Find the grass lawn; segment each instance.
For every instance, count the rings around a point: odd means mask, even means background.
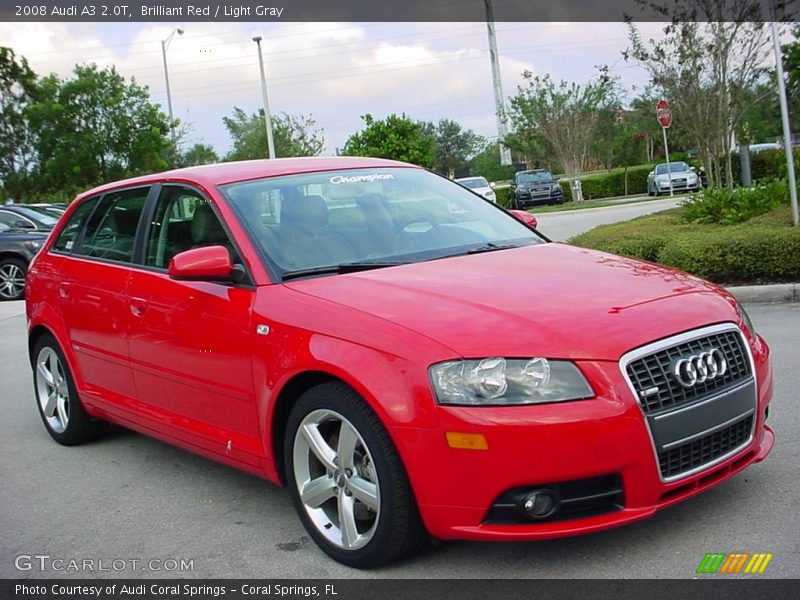
[[[593,208],[599,208],[609,206],[627,204],[632,204],[651,201],[668,199],[670,196],[651,197],[644,195],[636,195],[622,198],[592,200],[588,200],[581,203],[568,202],[563,204],[534,206],[525,210],[535,215],[552,212],[569,211]],[[675,197],[681,197],[688,196],[688,194],[675,194]]]

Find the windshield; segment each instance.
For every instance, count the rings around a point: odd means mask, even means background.
[[[542,239],[513,217],[453,182],[424,170],[415,168],[379,168],[320,172],[235,183],[221,186],[221,190],[269,262],[280,271],[284,279],[290,273],[336,266],[387,266],[474,252],[541,243]]]
[[[474,189],[490,187],[486,179],[482,177],[477,178],[461,179],[455,181],[470,189]]]
[[[29,207],[14,206],[15,210],[20,214],[32,219],[33,219],[46,226],[51,226],[57,224],[58,218]]]
[[[58,220],[63,213],[56,209],[49,207],[34,206],[30,206],[25,208],[34,211],[39,214],[54,218]]]
[[[517,183],[550,183],[554,181],[554,177],[550,172],[544,171],[540,171],[538,172],[522,172],[516,174]]]
[[[670,163],[669,168],[670,166],[669,173],[675,173],[689,171],[690,167],[684,162],[677,162],[675,163]],[[666,164],[659,164],[656,168],[656,174],[666,174],[668,173]]]

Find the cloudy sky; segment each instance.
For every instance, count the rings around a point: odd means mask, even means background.
[[[362,128],[360,116],[368,112],[378,117],[403,112],[415,119],[432,120],[448,117],[489,138],[497,136],[485,23],[176,23],[0,23],[0,44],[11,46],[17,54],[25,56],[39,75],[53,72],[66,77],[77,62],[115,66],[122,74],[148,86],[153,100],[167,107],[160,41],[175,27],[185,28],[185,35],[173,38],[167,54],[175,116],[192,127],[187,141],[211,144],[223,155],[231,145],[221,119],[237,105],[250,113],[262,106],[257,51],[251,37],[262,35],[272,113],[313,114],[326,139],[326,154],[334,154],[350,134]],[[505,96],[514,94],[525,70],[582,83],[594,75],[596,65],[609,64],[627,90],[647,84],[645,70],[621,59],[621,51],[627,47],[627,30],[621,23],[498,23],[496,28]],[[646,23],[641,26],[644,37],[660,36],[660,24]]]

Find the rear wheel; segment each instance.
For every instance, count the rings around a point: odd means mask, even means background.
[[[0,300],[18,300],[23,298],[24,294],[27,265],[23,260],[16,258],[5,258],[0,261]]]
[[[104,422],[92,419],[85,411],[79,399],[72,375],[61,350],[54,338],[49,335],[44,335],[38,340],[34,349],[34,371],[33,375],[35,394],[40,415],[48,432],[58,444],[69,446],[79,444],[95,438],[105,430],[106,426]]]
[[[308,533],[325,552],[336,560],[350,566],[362,568],[376,567],[414,551],[424,544],[426,536],[404,468],[388,433],[374,413],[359,395],[342,383],[331,382],[312,388],[300,398],[291,411],[284,450],[285,467],[294,505]]]

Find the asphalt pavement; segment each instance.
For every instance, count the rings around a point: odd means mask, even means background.
[[[308,540],[285,491],[262,480],[120,428],[98,442],[71,448],[58,447],[47,435],[35,407],[27,356],[22,303],[0,303],[0,460],[0,577],[290,577],[307,578],[350,577],[381,578],[690,578],[706,552],[770,552],[775,555],[763,577],[795,578],[800,576],[800,491],[800,400],[796,392],[800,385],[800,304],[752,305],[748,309],[758,329],[772,345],[775,371],[775,394],[769,419],[777,434],[777,446],[767,460],[703,495],[663,511],[647,521],[594,535],[535,543],[445,543],[407,560],[375,571],[361,572],[333,563]],[[54,571],[54,564],[67,569],[72,561],[92,561],[94,571]]]
[[[676,207],[685,197],[670,198],[587,209],[544,213],[537,215],[535,206],[529,210],[537,217],[539,230],[554,241],[566,241],[570,238],[600,225],[624,221],[655,212]]]

